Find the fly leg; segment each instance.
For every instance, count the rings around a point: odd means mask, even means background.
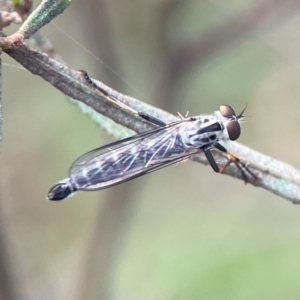
[[[91,86],[95,88],[98,93],[109,101],[112,102],[122,108],[126,110],[130,111],[134,114],[137,115],[147,121],[160,127],[165,127],[167,124],[159,119],[146,113],[142,112],[140,112],[130,107],[119,100],[114,96],[103,89],[92,81],[88,74],[85,70],[81,70],[79,71],[78,71]]]
[[[232,155],[232,157],[230,156],[230,160],[221,168],[218,166],[211,152],[211,148],[209,147],[207,147],[203,148],[203,151],[206,157],[206,158],[213,169],[216,173],[223,173],[226,168],[233,162],[235,162],[238,164],[239,160],[238,158],[234,156],[230,153],[223,147],[222,150],[218,148],[219,147],[214,145],[215,147],[223,152],[225,152],[227,155]],[[243,173],[242,169],[240,165],[238,165],[239,168],[242,172]],[[238,161],[233,160],[233,156],[234,158]]]
[[[217,164],[211,152],[210,148],[206,147],[204,148],[203,149],[204,153],[206,157],[206,158],[215,172],[218,173],[220,173],[220,169]]]
[[[221,168],[219,170],[220,173],[223,173],[228,166],[232,163],[234,163],[239,169],[240,170],[245,183],[247,183],[249,178],[249,176],[247,176],[247,173],[256,180],[258,179],[256,175],[242,162],[241,163],[240,159],[231,153],[227,151],[227,149],[220,144],[218,143],[217,143],[213,146],[216,148],[221,151],[225,153],[229,159],[229,161]]]

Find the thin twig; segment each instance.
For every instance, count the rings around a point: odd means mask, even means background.
[[[120,109],[103,98],[90,86],[89,86],[78,72],[70,69],[45,55],[28,47],[21,42],[19,45],[3,50],[20,63],[28,70],[44,79],[71,98],[79,100],[96,111],[110,118],[116,122],[137,132],[142,132],[153,127],[152,125],[139,119],[128,112]],[[242,161],[250,166],[260,179],[250,184],[261,187],[287,199],[296,204],[300,204],[300,172],[292,167],[284,163],[264,155],[235,142],[231,142],[225,145],[230,151],[242,159]],[[139,111],[146,112],[166,122],[176,120],[177,117],[145,103],[119,93],[100,82],[96,81],[106,92],[113,95],[120,101]],[[239,171],[233,166],[226,169],[225,173],[236,178],[242,179]],[[192,159],[202,163],[206,163],[205,157],[201,154]],[[216,159],[221,162],[224,158],[223,154],[216,153]],[[12,42],[8,44],[14,45]]]

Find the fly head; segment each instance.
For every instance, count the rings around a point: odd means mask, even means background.
[[[241,133],[241,129],[239,121],[243,116],[244,110],[245,112],[246,106],[245,108],[238,116],[236,115],[234,110],[228,105],[222,105],[219,107],[219,111],[223,117],[228,119],[228,121],[226,123],[226,127],[230,140],[232,140],[233,141],[238,139]]]

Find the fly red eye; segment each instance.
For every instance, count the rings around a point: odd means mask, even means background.
[[[233,141],[238,139],[240,135],[241,131],[240,125],[238,121],[234,120],[233,121],[229,121],[226,126],[230,140],[232,140]]]
[[[223,105],[219,107],[219,110],[223,117],[231,118],[232,117],[236,115],[234,111],[230,106],[226,105]]]

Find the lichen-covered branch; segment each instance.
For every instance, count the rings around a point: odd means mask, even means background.
[[[39,6],[32,12],[26,20],[21,27],[19,31],[23,33],[24,38],[28,38],[37,31],[52,20],[59,14],[63,12],[70,4],[72,0],[43,0]]]
[[[30,48],[21,43],[12,48],[6,49],[2,49],[31,72],[43,78],[68,96],[81,102],[95,111],[136,132],[142,132],[151,128],[152,125],[146,122],[110,103],[96,92],[84,79],[79,72],[70,69],[64,65],[52,59],[46,55]],[[297,204],[300,204],[300,172],[292,167],[284,163],[257,152],[235,142],[228,142],[225,146],[233,153],[239,157],[257,174],[258,180],[250,183],[258,187],[261,187],[287,199]],[[123,102],[137,110],[146,112],[166,122],[176,120],[175,116],[159,109],[130,97],[121,94],[100,82],[96,83],[101,86],[107,93],[112,94],[119,100]],[[243,179],[240,173],[234,165],[227,168],[225,173],[236,178]],[[207,163],[203,155],[199,154],[193,160],[203,163]],[[215,152],[216,158],[221,163],[226,159],[223,154]]]
[[[40,6],[29,16],[18,32],[8,37],[4,36],[0,37],[0,48],[17,61],[32,73],[41,77],[58,89],[73,99],[80,101],[79,105],[82,110],[89,113],[99,124],[104,125],[106,129],[116,136],[120,137],[120,128],[113,125],[101,117],[98,113],[136,132],[142,132],[153,127],[151,124],[141,120],[127,111],[123,110],[109,102],[105,99],[92,87],[86,82],[79,72],[70,69],[63,64],[54,59],[50,58],[47,54],[32,49],[25,45],[23,41],[34,33],[60,13],[69,5],[70,0],[48,0],[42,2]],[[227,149],[239,157],[253,169],[259,179],[250,183],[256,186],[262,187],[295,203],[300,203],[300,173],[292,167],[284,163],[271,158],[239,144],[231,142],[226,145]],[[100,82],[97,82],[105,91],[136,110],[146,112],[166,122],[177,120],[175,116],[130,97],[121,94]],[[241,173],[236,167],[232,166],[227,168],[225,173],[237,178],[242,179]],[[226,161],[223,154],[216,152],[216,159],[221,163]],[[203,155],[198,155],[192,159],[203,163],[207,163]],[[191,50],[179,49],[177,53],[181,55]],[[186,67],[186,59],[178,59],[178,61],[184,61]],[[280,3],[273,0],[269,3]],[[193,49],[198,47],[189,47],[187,49]],[[248,20],[252,21],[251,14]],[[122,136],[126,134],[122,132]]]

